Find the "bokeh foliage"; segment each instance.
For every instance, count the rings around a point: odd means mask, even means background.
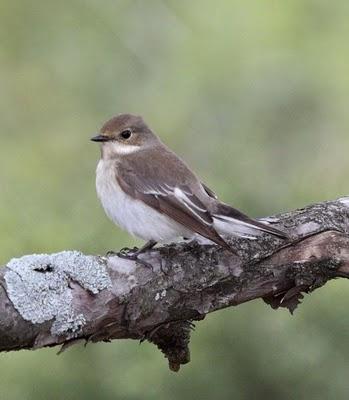
[[[100,1],[0,0],[0,7],[0,192],[0,264],[27,253],[76,249],[89,253],[100,253],[139,243],[113,226],[106,218],[97,201],[94,188],[94,172],[99,150],[88,140],[107,118],[122,111],[142,114],[168,144],[186,159],[209,186],[213,187],[223,199],[254,216],[265,215],[348,194],[349,146],[349,72],[348,22],[349,6],[348,1],[302,0],[265,1],[197,0]],[[309,297],[292,318],[286,311],[273,312],[260,301],[215,313],[199,324],[192,341],[192,362],[177,375],[170,373],[161,355],[152,346],[125,341],[74,348],[57,358],[53,350],[0,355],[0,399],[193,399],[314,399],[348,399],[349,348],[348,283],[336,280]]]

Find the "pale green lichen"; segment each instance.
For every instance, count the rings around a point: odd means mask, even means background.
[[[98,257],[87,256],[75,251],[65,251],[60,253],[49,255],[45,254],[25,256],[21,258],[11,260],[7,265],[5,276],[8,296],[15,307],[24,319],[34,323],[41,323],[52,320],[51,334],[56,335],[66,335],[72,338],[79,333],[85,324],[85,319],[82,314],[74,310],[73,301],[73,292],[69,285],[69,281],[74,281],[95,295],[102,290],[111,287],[111,281],[104,264]]]

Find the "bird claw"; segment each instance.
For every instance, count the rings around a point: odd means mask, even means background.
[[[106,257],[116,256],[119,254],[116,252],[111,250],[112,251],[108,251],[106,254]]]
[[[120,255],[120,254],[124,255],[132,255],[132,253],[135,253],[139,250],[138,247],[128,248],[129,247],[125,247],[123,248],[117,253],[115,254]]]
[[[131,248],[125,247],[118,251],[118,252],[111,250],[106,253],[107,258],[108,257],[113,256],[128,255],[130,253],[135,252],[139,249],[137,247]]]
[[[128,249],[126,252],[125,249],[119,250],[121,251],[115,254],[120,258],[126,259],[127,260],[134,261],[137,263],[141,264],[147,268],[150,268],[153,272],[153,266],[149,263],[143,260],[139,259],[137,252],[138,249],[136,247],[137,250],[132,249]]]

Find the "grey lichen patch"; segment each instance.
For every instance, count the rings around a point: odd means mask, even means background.
[[[281,220],[280,219],[274,216],[266,216],[268,217],[259,218],[259,221],[266,223],[277,223]]]
[[[162,290],[161,292],[157,292],[155,296],[155,301],[158,301],[166,297],[167,291],[166,289]]]
[[[299,237],[299,233],[303,236],[326,230],[337,230],[343,232],[349,232],[349,211],[348,213],[349,198],[344,197],[338,200],[314,204],[279,216],[282,225],[291,237]],[[315,225],[309,225],[310,221],[317,225],[317,229]],[[305,229],[309,229],[308,233]],[[305,224],[305,227],[300,227]]]
[[[83,314],[74,315],[70,313],[70,310],[65,310],[68,312],[61,313],[57,316],[51,327],[51,333],[54,335],[59,336],[63,333],[70,338],[76,337],[86,323],[86,320]]]
[[[95,294],[99,293],[100,291],[111,287],[112,283],[108,273],[102,260],[99,261],[95,256],[86,256],[79,252],[74,251],[57,253],[58,259],[56,261],[61,268],[70,276],[70,278],[76,281],[84,288]],[[55,257],[55,255],[51,255],[50,257]]]
[[[95,294],[104,289],[111,287],[111,281],[104,264],[96,257],[87,256],[75,251],[67,251],[50,255],[45,254],[25,256],[21,258],[12,260],[8,263],[5,275],[8,296],[17,310],[25,320],[37,323],[53,320],[51,331],[52,335],[66,335],[71,338],[77,336],[85,324],[85,317],[74,310],[73,301],[73,292],[69,285],[69,280],[74,280],[84,288]]]
[[[320,228],[319,224],[313,221],[308,221],[310,222],[306,222],[296,227],[296,231],[299,236],[307,235],[308,234],[315,231],[319,230]]]

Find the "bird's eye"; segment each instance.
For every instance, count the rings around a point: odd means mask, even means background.
[[[120,135],[123,139],[127,139],[130,138],[132,133],[130,129],[127,129],[123,131],[120,134]]]

